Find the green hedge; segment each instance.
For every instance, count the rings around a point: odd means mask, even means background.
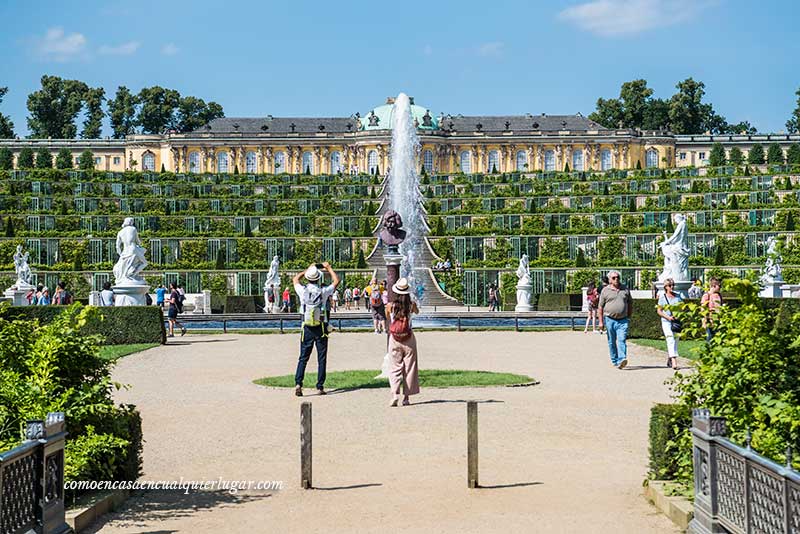
[[[90,319],[82,331],[85,334],[98,334],[103,336],[105,343],[110,345],[140,343],[166,343],[166,335],[163,312],[158,306],[121,306],[119,307],[98,307],[99,314],[96,319]],[[48,324],[67,308],[62,306],[24,306],[6,308],[0,313],[6,319],[25,319],[29,320],[38,319],[43,324]]]
[[[675,480],[681,467],[680,462],[680,455],[676,454],[678,447],[678,441],[685,430],[691,427],[691,413],[685,407],[675,404],[656,404],[651,409],[649,434],[650,478],[662,480]]]
[[[561,311],[580,310],[582,305],[581,301],[582,297],[580,294],[556,293],[543,293],[538,295],[537,304],[538,311]]]

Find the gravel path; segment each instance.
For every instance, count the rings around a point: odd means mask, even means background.
[[[113,378],[133,387],[118,394],[120,400],[137,404],[144,418],[144,480],[283,480],[282,491],[230,493],[224,492],[149,492],[130,498],[124,509],[106,517],[91,531],[107,533],[382,532],[393,529],[409,532],[552,532],[674,533],[679,531],[641,497],[647,462],[647,430],[650,405],[670,399],[664,380],[671,375],[661,356],[634,348],[628,369],[620,371],[610,366],[605,337],[569,332],[418,332],[421,368],[475,369],[524,373],[539,379],[542,385],[517,388],[424,389],[410,407],[388,408],[388,390],[370,389],[315,396],[307,389],[314,413],[314,491],[299,490],[299,400],[288,391],[254,386],[253,378],[293,372],[298,346],[298,335],[193,335],[120,360]],[[386,338],[371,334],[332,334],[328,370],[379,368]],[[480,400],[480,482],[485,488],[469,491],[466,486],[466,400]]]

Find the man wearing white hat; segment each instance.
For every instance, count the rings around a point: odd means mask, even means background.
[[[295,396],[303,396],[302,389],[306,366],[314,346],[316,344],[318,360],[318,370],[316,388],[320,394],[325,395],[324,385],[326,374],[326,362],[328,342],[327,327],[325,320],[328,300],[336,289],[340,282],[339,278],[327,261],[320,265],[328,272],[333,282],[325,287],[320,285],[322,273],[316,264],[310,265],[305,271],[301,271],[293,277],[293,284],[299,300],[299,310],[302,315],[302,324],[300,350],[300,354],[295,376]],[[299,282],[304,276],[309,284],[304,286]]]

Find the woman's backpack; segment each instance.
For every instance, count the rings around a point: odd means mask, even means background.
[[[373,286],[370,293],[370,304],[373,308],[380,307],[383,303],[382,296],[379,287]]]
[[[389,331],[393,338],[397,341],[402,342],[407,340],[411,336],[412,332],[409,319],[408,317],[404,317],[393,320],[390,326]]]

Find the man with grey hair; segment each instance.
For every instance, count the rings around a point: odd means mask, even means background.
[[[602,331],[605,322],[607,332],[611,363],[621,369],[627,366],[627,339],[629,320],[632,313],[632,297],[629,289],[621,284],[619,271],[610,271],[608,275],[609,285],[603,288],[598,302],[600,327]]]

